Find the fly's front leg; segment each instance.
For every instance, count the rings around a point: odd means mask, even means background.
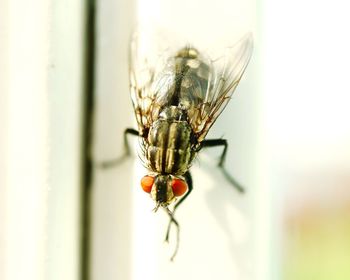
[[[169,240],[169,236],[171,225],[174,223],[179,229],[179,226],[175,219],[174,221],[173,215],[174,216],[176,210],[180,205],[189,195],[193,189],[193,184],[191,175],[189,171],[187,171],[184,175],[188,188],[188,192],[177,201],[171,214],[169,214],[170,219],[169,222],[167,229],[165,240],[167,243]]]
[[[139,132],[136,130],[132,128],[127,128],[124,132],[124,147],[125,151],[124,151],[123,155],[117,158],[105,161],[97,165],[100,167],[104,169],[119,165],[121,163],[130,155],[130,147],[128,141],[128,135],[139,136]]]
[[[238,191],[243,193],[244,192],[244,188],[229,174],[225,168],[224,164],[228,146],[227,140],[225,139],[210,139],[206,140],[203,140],[201,144],[201,148],[216,147],[223,146],[224,148],[220,158],[218,166],[221,170],[223,173],[225,177]]]

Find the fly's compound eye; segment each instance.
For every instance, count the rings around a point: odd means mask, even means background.
[[[172,187],[173,193],[175,196],[182,196],[188,189],[187,183],[184,181],[180,179],[173,179],[172,183]]]
[[[148,193],[150,193],[151,192],[154,181],[154,177],[150,176],[144,176],[141,180],[141,186],[144,191]]]

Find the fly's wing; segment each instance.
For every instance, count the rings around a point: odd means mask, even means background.
[[[185,43],[182,38],[170,38],[162,32],[155,33],[137,32],[132,37],[130,49],[130,74],[131,96],[138,125],[139,134],[144,137],[152,124],[158,117],[160,108],[167,104],[170,93],[174,91],[177,81],[181,76],[180,107],[187,111],[188,120],[200,143],[204,139],[210,128],[227,104],[239,82],[252,54],[253,40],[250,34],[244,37],[232,47],[226,49],[225,55],[214,60],[200,54],[196,50]],[[176,70],[178,58],[185,64],[188,71],[179,75]],[[194,59],[180,55],[184,50],[185,54],[190,50],[195,52]],[[178,45],[184,47],[179,50]]]
[[[145,32],[137,31],[132,36],[130,45],[129,62],[129,69],[131,93],[131,97],[133,105],[138,126],[139,134],[144,137],[154,120],[155,112],[159,111],[159,106],[156,102],[156,98],[157,92],[154,90],[155,78],[160,75],[160,65],[164,64],[166,55],[171,51],[168,42],[168,38],[162,33]]]
[[[226,49],[226,54],[218,59],[212,60],[211,65],[215,71],[212,76],[208,90],[200,105],[192,110],[190,114],[191,125],[196,135],[199,142],[203,141],[209,130],[218,117],[224,109],[229,101],[241,78],[249,62],[253,48],[253,42],[252,35],[248,34],[233,46]]]
[[[146,54],[147,47],[141,48],[142,42],[146,40],[138,33],[134,33],[130,45],[129,61],[130,91],[131,97],[133,105],[138,126],[139,133],[141,136],[144,135],[146,130],[150,127],[151,123],[149,116],[150,108],[154,97],[150,90],[151,86],[154,76],[154,67],[151,65],[152,63]]]

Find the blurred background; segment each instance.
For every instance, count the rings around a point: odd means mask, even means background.
[[[350,63],[348,2],[337,0],[332,2],[267,0],[253,1],[234,0],[200,1],[141,0],[33,1],[3,0],[0,6],[0,279],[10,280],[25,279],[212,279],[283,280],[326,279],[341,280],[350,279],[350,123],[348,70]],[[255,36],[253,57],[231,101],[210,132],[208,138],[222,137],[229,140],[226,168],[246,189],[245,195],[240,194],[227,183],[215,163],[221,153],[219,149],[202,152],[192,169],[194,191],[175,215],[181,224],[180,248],[174,263],[168,262],[175,245],[175,231],[171,233],[169,245],[163,242],[167,224],[165,212],[153,213],[154,202],[139,189],[139,179],[146,174],[137,157],[137,140],[131,140],[134,154],[117,167],[104,170],[95,166],[100,162],[116,158],[123,153],[122,135],[125,127],[136,127],[129,92],[127,50],[130,36],[136,24],[159,27],[180,34],[204,48],[208,45],[232,44],[249,31]]]

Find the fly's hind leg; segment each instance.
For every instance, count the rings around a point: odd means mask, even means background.
[[[218,166],[221,170],[223,173],[225,177],[238,191],[243,193],[244,192],[244,188],[231,176],[225,168],[224,164],[228,146],[227,140],[225,139],[209,139],[207,140],[203,140],[202,144],[202,148],[216,147],[223,146],[224,148],[220,158]]]
[[[189,195],[193,189],[193,184],[191,175],[189,171],[187,171],[184,175],[186,182],[188,186],[188,190],[186,194],[177,201],[172,212],[168,213],[170,218],[167,229],[166,234],[165,241],[167,242],[169,241],[169,237],[171,226],[174,223],[178,229],[178,236],[177,238],[179,242],[179,227],[178,223],[174,219],[174,215],[176,210],[180,205]]]
[[[177,231],[177,236],[176,245],[173,253],[170,259],[172,262],[177,254],[179,248],[180,236],[180,226],[176,219],[174,217],[173,212],[171,212],[168,208],[164,208],[165,212],[166,211],[170,218],[169,225],[169,227],[171,223],[174,223],[176,227]],[[168,230],[169,232],[169,228],[168,226]]]
[[[139,132],[136,130],[132,128],[127,128],[124,132],[124,153],[120,157],[113,159],[104,161],[98,164],[97,166],[103,169],[111,168],[120,164],[129,156],[130,156],[130,147],[128,141],[128,135],[139,136]]]

